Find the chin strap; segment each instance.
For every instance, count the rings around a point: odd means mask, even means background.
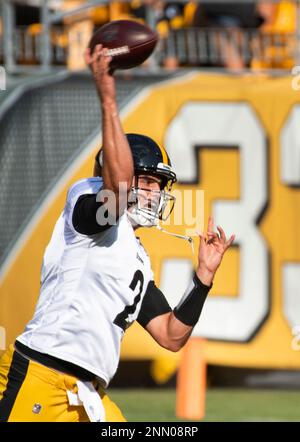
[[[193,255],[194,253],[194,241],[192,237],[191,236],[187,236],[173,233],[168,231],[163,228],[158,224],[154,225],[158,230],[162,231],[162,232],[175,237],[183,239],[188,241],[191,247]]]

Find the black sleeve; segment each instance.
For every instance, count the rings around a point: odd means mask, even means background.
[[[195,326],[199,319],[206,299],[209,291],[213,285],[208,286],[202,283],[200,279],[198,278],[196,273],[194,273],[193,278],[190,284],[179,303],[173,311],[175,317],[180,321],[186,325],[191,326]]]
[[[163,294],[159,288],[155,285],[154,281],[150,281],[147,288],[145,295],[143,299],[140,311],[137,320],[141,326],[142,325],[145,328],[148,323],[154,318],[161,315],[172,311],[171,307],[169,306],[168,302]]]
[[[97,210],[100,208],[103,203],[95,201],[97,194],[86,194],[80,196],[77,201],[75,205],[72,217],[72,222],[74,227],[76,231],[82,234],[90,235],[102,232],[112,225],[108,223],[104,225],[98,224],[96,217]],[[105,217],[108,218],[108,211],[105,212]]]

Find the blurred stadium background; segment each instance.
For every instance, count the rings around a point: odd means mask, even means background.
[[[157,29],[161,39],[154,54],[141,68],[117,73],[117,97],[125,130],[147,134],[167,146],[179,179],[177,190],[205,190],[205,219],[210,212],[229,234],[235,231],[237,238],[217,276],[191,345],[175,354],[159,348],[138,325],[133,325],[125,335],[119,371],[111,385],[110,392],[129,420],[156,421],[180,420],[193,414],[187,404],[192,404],[195,419],[217,420],[277,420],[300,421],[300,229],[300,1],[179,1],[167,2],[159,0],[107,1],[57,0],[2,0],[0,25],[0,97],[0,350],[4,350],[22,330],[32,314],[39,291],[39,274],[43,253],[57,218],[63,206],[67,188],[77,179],[91,175],[93,158],[101,142],[99,104],[91,77],[84,65],[82,54],[94,29],[111,20],[127,18],[144,22]],[[179,299],[195,262],[187,244],[154,231],[144,231],[141,236],[152,259],[156,280],[173,306]],[[171,225],[172,231],[185,234],[185,226]]]

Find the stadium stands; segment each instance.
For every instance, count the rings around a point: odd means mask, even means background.
[[[295,63],[297,48],[297,10],[295,2],[291,0],[283,0],[278,3],[258,2],[256,7],[252,3],[241,4],[229,2],[220,4],[206,1],[200,2],[195,0],[170,2],[152,0],[112,1],[98,1],[93,7],[57,19],[52,24],[49,36],[51,65],[65,65],[74,70],[85,68],[80,55],[94,29],[111,20],[128,18],[134,20],[149,21],[149,16],[159,32],[161,40],[154,59],[160,66],[169,68],[186,67],[201,67],[269,69],[290,69]],[[39,65],[43,63],[44,46],[43,28],[37,8],[17,4],[16,11],[16,29],[12,32],[14,56],[17,65]],[[65,12],[88,4],[84,0],[60,1],[58,11]],[[0,63],[3,58],[4,40],[0,25]]]

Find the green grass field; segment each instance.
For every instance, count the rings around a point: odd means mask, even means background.
[[[206,416],[204,421],[295,421],[300,421],[300,391],[296,391],[233,389],[220,389],[215,388],[207,391],[206,404]],[[112,400],[114,400],[121,409],[128,421],[161,422],[168,422],[183,421],[175,418],[175,390],[167,389],[148,390],[142,389],[132,389],[128,390],[112,389],[108,393]]]

